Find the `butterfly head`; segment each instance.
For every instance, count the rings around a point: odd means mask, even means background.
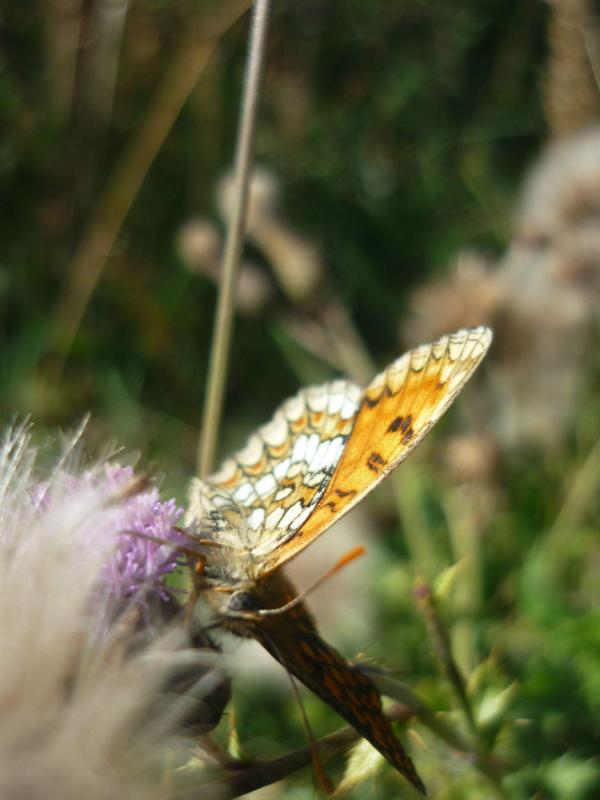
[[[230,595],[226,606],[225,613],[233,614],[259,611],[260,604],[258,595],[248,587],[237,590]]]
[[[202,592],[203,596],[213,611],[216,626],[242,637],[256,637],[258,630],[267,630],[273,625],[278,625],[280,620],[290,620],[289,614],[302,599],[303,595],[298,595],[288,582],[280,570],[265,578],[245,579],[235,583],[211,581],[205,582]]]
[[[235,585],[227,584],[220,584],[215,581],[207,587],[206,583],[202,594],[213,612],[215,626],[245,638],[254,636],[256,624],[260,624],[261,618],[260,612],[264,605],[258,585],[250,581]]]

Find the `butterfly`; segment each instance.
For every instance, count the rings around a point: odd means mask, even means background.
[[[344,515],[401,462],[415,448],[450,405],[486,354],[493,336],[486,326],[458,331],[410,351],[392,363],[363,390],[349,381],[339,380],[304,389],[281,405],[270,422],[258,429],[243,448],[225,461],[220,470],[205,480],[193,479],[186,527],[199,547],[194,576],[196,593],[204,596],[215,611],[217,624],[239,636],[255,639],[280,663],[366,738],[399,772],[424,794],[426,788],[383,711],[380,694],[369,676],[347,660],[320,637],[315,621],[285,574],[283,566]]]

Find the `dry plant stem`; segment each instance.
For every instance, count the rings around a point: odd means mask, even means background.
[[[188,790],[177,794],[181,800],[197,800],[200,788],[203,800],[228,800],[262,787],[270,785],[287,777],[298,770],[311,764],[313,756],[312,747],[306,746],[279,758],[260,762],[229,761],[226,776],[220,775],[212,781],[194,786],[189,786]],[[317,741],[315,745],[322,758],[328,758],[344,750],[358,739],[359,735],[351,727],[346,727]]]
[[[207,760],[227,771],[226,777],[221,774],[212,781],[201,784],[203,800],[227,800],[265,786],[270,785],[313,763],[314,747],[322,759],[328,759],[346,749],[361,737],[353,728],[345,727],[335,732],[323,737],[309,746],[299,749],[279,758],[261,762],[250,762],[233,759],[208,737],[204,737],[202,749],[210,739]],[[401,705],[387,714],[390,719],[405,722],[408,716],[416,716],[434,732],[453,747],[472,754],[472,750],[452,728],[436,717],[433,711],[401,684],[391,679],[369,672],[382,691],[397,700]],[[187,792],[179,792],[176,796],[182,800],[197,800],[199,786],[190,784]]]
[[[102,125],[108,126],[112,112],[124,26],[129,6],[129,0],[96,0],[92,16],[92,29],[88,46],[86,91],[84,99],[87,108]]]
[[[182,800],[197,800],[197,793],[201,788],[203,800],[227,800],[281,780],[312,763],[312,747],[307,746],[279,758],[260,762],[247,762],[230,758],[225,751],[218,753],[219,745],[209,747],[210,761],[226,772],[226,776],[221,772],[214,780],[200,783],[194,779],[176,794]],[[436,715],[432,709],[405,686],[394,679],[369,671],[382,693],[397,701],[401,706],[387,714],[390,719],[406,721],[407,716],[413,716],[453,748],[469,755],[477,769],[486,777],[495,796],[502,800],[508,800],[496,770],[461,734]],[[344,750],[360,738],[354,729],[346,727],[315,742],[320,757],[327,759]],[[210,737],[203,737],[204,746]]]
[[[256,127],[257,112],[264,67],[266,46],[271,0],[255,0],[244,84],[244,90],[235,164],[234,209],[228,225],[223,262],[222,281],[215,321],[213,341],[211,350],[206,395],[198,456],[198,473],[204,477],[212,470],[220,421],[231,339],[237,280],[241,252],[246,226],[248,192]]]
[[[437,609],[435,599],[427,582],[421,577],[417,577],[415,581],[415,596],[418,609],[423,617],[438,660],[443,671],[453,688],[473,734],[477,738],[477,729],[470,701],[467,694],[465,682],[451,651],[449,635]]]
[[[180,111],[214,52],[221,37],[249,7],[251,0],[233,0],[207,22],[206,14],[195,23],[190,23],[191,31],[171,65],[147,113],[114,172],[75,253],[69,268],[64,294],[56,313],[54,346],[59,356],[56,372],[59,377],[92,294],[125,219],[149,169]]]
[[[549,58],[545,79],[545,93],[544,102],[547,119],[554,139],[573,134],[587,126],[598,116],[598,97],[593,68],[589,56],[588,47],[598,30],[593,5],[589,0],[550,0],[549,4],[551,11],[548,29]]]

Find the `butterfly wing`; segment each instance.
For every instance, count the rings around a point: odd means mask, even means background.
[[[206,481],[193,481],[186,525],[199,526],[222,545],[249,553],[257,575],[266,575],[297,554],[370,491],[411,452],[449,406],[486,353],[492,338],[491,330],[483,327],[460,331],[406,353],[375,378],[364,391],[344,380],[304,389],[280,407],[271,422],[259,429],[247,444]]]
[[[384,757],[422,793],[426,791],[412,761],[395,735],[389,721],[383,712],[379,691],[371,679],[359,669],[349,663],[320,637],[311,615],[303,604],[299,603],[285,614],[268,617],[256,625],[253,635],[273,657],[368,740]],[[280,572],[266,579],[264,590],[269,597],[269,605],[281,605],[296,596],[296,592]]]
[[[364,390],[349,436],[334,473],[320,497],[318,503],[303,525],[290,533],[281,544],[264,558],[261,566],[263,574],[269,573],[301,551],[368,493],[413,450],[448,408],[483,358],[492,341],[492,332],[486,327],[462,330],[408,352],[377,376]]]
[[[249,551],[259,564],[263,555],[274,550],[301,527],[318,505],[339,462],[352,429],[362,393],[359,387],[347,381],[339,380],[302,390],[278,409],[270,423],[259,428],[244,448],[225,461],[220,470],[205,481],[196,480],[192,485],[187,525],[202,520],[203,530],[224,545]]]

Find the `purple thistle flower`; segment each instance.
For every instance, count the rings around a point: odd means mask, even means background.
[[[167,602],[171,599],[171,592],[166,585],[165,578],[176,567],[179,554],[177,546],[185,540],[174,528],[184,510],[172,499],[162,501],[156,486],[128,493],[128,489],[135,486],[136,476],[131,467],[108,463],[100,469],[86,472],[79,476],[62,473],[49,484],[38,484],[30,495],[35,509],[43,515],[52,501],[58,477],[60,485],[60,493],[69,497],[91,491],[98,492],[103,509],[96,522],[91,527],[90,546],[108,547],[106,561],[102,573],[99,594],[117,608],[121,608],[128,600],[137,603],[146,611],[148,602],[153,595]]]

